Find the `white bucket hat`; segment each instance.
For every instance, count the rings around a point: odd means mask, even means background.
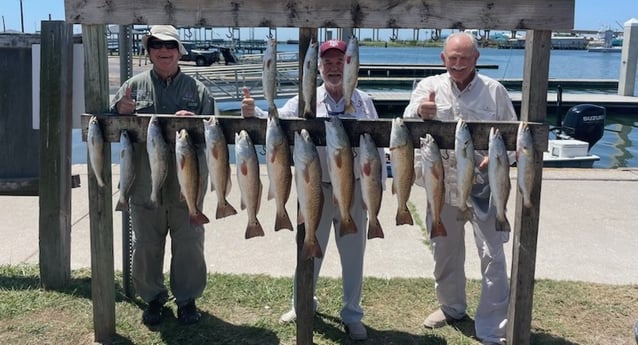
[[[177,41],[179,46],[179,50],[181,55],[187,55],[188,52],[180,41],[178,31],[171,25],[155,25],[151,27],[151,28],[149,33],[143,36],[142,40],[145,48],[147,52],[149,51],[148,46],[148,40],[152,37],[156,38],[162,41]]]

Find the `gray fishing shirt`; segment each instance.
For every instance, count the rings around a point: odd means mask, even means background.
[[[113,98],[111,104],[111,111],[117,113],[116,104],[125,96],[126,90],[130,85],[132,98],[136,100],[136,114],[174,114],[180,110],[187,110],[199,115],[213,115],[216,111],[216,105],[205,85],[201,82],[179,71],[175,76],[166,81],[161,80],[155,71],[151,69],[133,76],[122,85]],[[152,185],[148,155],[146,149],[146,131],[143,135],[134,145],[136,178],[131,189],[131,202],[138,204],[143,204],[149,201]],[[176,174],[175,149],[175,143],[167,141],[170,151],[168,159],[168,172],[160,198],[160,203],[175,203],[179,202],[180,189]],[[205,182],[208,175],[204,153],[205,145],[196,145],[198,155],[200,176],[202,183],[200,203],[205,190]]]

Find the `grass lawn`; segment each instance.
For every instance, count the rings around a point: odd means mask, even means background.
[[[294,344],[296,325],[278,325],[278,317],[290,307],[292,279],[253,275],[210,274],[204,295],[197,303],[204,316],[198,324],[191,326],[182,326],[176,322],[176,308],[173,302],[166,305],[171,315],[157,327],[150,329],[141,323],[142,306],[140,299],[130,300],[124,296],[120,274],[116,278],[116,334],[112,344]],[[364,320],[369,330],[369,341],[352,343],[343,333],[339,321],[339,313],[341,302],[341,280],[321,277],[318,283],[317,294],[319,306],[314,322],[314,344],[479,344],[474,337],[473,319],[437,330],[424,330],[420,325],[427,313],[436,308],[432,279],[365,279],[362,305],[366,314]],[[0,266],[0,344],[92,344],[93,338],[90,275],[88,270],[73,271],[71,285],[62,291],[45,291],[39,287],[39,270],[37,266]],[[552,344],[634,344],[632,325],[638,317],[638,286],[623,286],[541,280],[535,286],[531,344],[547,345]],[[480,286],[477,280],[469,280],[467,287],[469,307],[468,314],[472,316],[477,303]]]

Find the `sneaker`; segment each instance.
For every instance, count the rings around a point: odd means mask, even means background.
[[[185,325],[189,325],[197,323],[201,317],[201,315],[198,311],[196,307],[195,302],[192,300],[186,304],[182,306],[178,306],[178,318],[179,322]]]
[[[164,305],[160,301],[159,299],[156,299],[150,302],[149,302],[147,307],[144,311],[142,316],[142,320],[145,325],[150,326],[156,325],[160,323],[162,319],[162,310]]]
[[[452,323],[458,321],[462,319],[456,319],[449,316],[440,308],[439,308],[428,316],[423,323],[423,327],[433,329],[442,327],[448,324],[448,323]]]
[[[281,324],[285,324],[293,322],[296,320],[296,313],[294,308],[291,308],[289,311],[281,315],[281,316],[279,319],[279,323]]]
[[[279,323],[281,324],[285,324],[296,321],[296,312],[294,308],[291,308],[289,311],[281,315],[279,319]],[[313,297],[313,312],[315,312],[316,313],[318,302],[316,297]]]
[[[345,331],[352,340],[358,340],[356,341],[366,340],[367,338],[367,331],[363,323],[359,321],[358,322],[348,323],[349,324],[344,324]]]

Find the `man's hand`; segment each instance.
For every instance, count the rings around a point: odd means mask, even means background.
[[[428,100],[422,102],[418,105],[417,110],[417,115],[424,120],[429,120],[433,119],[436,115],[437,111],[435,100],[435,91],[430,92]]]
[[[136,109],[136,100],[132,98],[132,91],[131,86],[128,86],[125,91],[125,94],[116,105],[116,108],[119,114],[129,115],[134,113]]]
[[[241,115],[245,118],[250,118],[255,116],[255,102],[253,98],[251,96],[248,88],[247,87],[243,87],[243,91],[244,97],[242,100],[241,107]]]

